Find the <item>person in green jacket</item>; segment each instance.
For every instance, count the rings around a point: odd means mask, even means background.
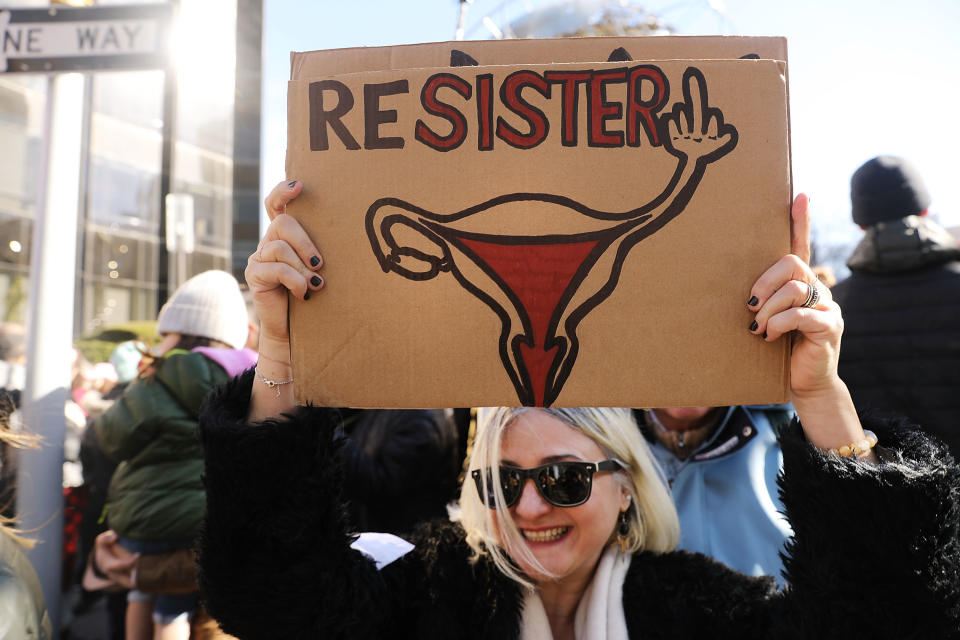
[[[198,411],[208,391],[256,364],[256,352],[244,348],[249,330],[246,307],[234,276],[222,271],[206,271],[185,282],[160,310],[157,329],[163,340],[141,364],[141,374],[94,426],[102,450],[119,464],[110,482],[105,510],[108,526],[118,534],[118,545],[131,554],[154,554],[192,547],[204,514],[205,500],[201,475],[203,464],[201,447],[196,435]],[[189,619],[196,607],[197,594],[151,595],[135,590],[129,593],[126,618],[127,640],[188,639]]]

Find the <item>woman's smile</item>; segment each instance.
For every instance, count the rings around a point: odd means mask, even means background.
[[[525,540],[529,543],[539,544],[559,542],[572,528],[568,526],[560,526],[542,529],[530,529],[524,528],[520,530]]]

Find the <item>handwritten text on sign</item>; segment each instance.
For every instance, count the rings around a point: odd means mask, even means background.
[[[528,149],[540,145],[547,137],[551,125],[545,113],[524,98],[523,91],[535,92],[550,100],[555,87],[562,105],[561,128],[563,146],[577,146],[579,142],[578,128],[579,86],[586,85],[588,119],[587,144],[592,147],[641,146],[642,132],[654,147],[661,144],[655,117],[668,100],[668,83],[662,71],[654,65],[638,65],[631,68],[534,72],[527,70],[517,71],[505,79],[497,92],[491,74],[479,74],[472,81],[452,73],[438,73],[429,78],[420,91],[421,107],[431,118],[417,120],[413,136],[419,142],[438,151],[449,151],[457,148],[468,138],[469,118],[456,104],[475,100],[478,151],[492,151],[497,138],[517,149]],[[323,80],[310,83],[310,150],[323,151],[330,149],[328,129],[332,130],[347,150],[360,150],[361,146],[342,119],[354,106],[356,99],[346,84],[337,80]],[[380,107],[381,98],[410,92],[409,82],[405,79],[377,84],[365,84],[363,88],[364,149],[403,149],[405,137],[381,135],[380,126],[397,122],[397,111]],[[527,132],[514,128],[502,117],[494,119],[494,104],[497,97],[505,108],[526,122]],[[625,103],[608,100],[608,89],[614,84],[625,84],[627,88]],[[625,118],[625,131],[610,131],[607,123]],[[439,120],[450,133],[440,133],[433,128]]]

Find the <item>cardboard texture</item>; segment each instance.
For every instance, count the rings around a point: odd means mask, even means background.
[[[656,37],[599,37],[552,39],[524,39],[414,44],[389,47],[368,47],[291,53],[291,81],[340,74],[397,69],[428,68],[452,66],[565,63],[570,62],[599,62],[611,60],[702,59],[734,59],[748,57],[787,61],[786,38],[777,37],[704,36],[660,36]]]
[[[786,58],[783,40],[730,38],[604,39],[440,44],[296,54],[289,89],[287,175],[304,182],[303,192],[287,209],[303,225],[324,256],[325,289],[305,303],[292,299],[290,320],[297,399],[336,407],[435,407],[504,405],[685,406],[780,402],[788,399],[790,346],[787,338],[769,344],[746,331],[753,317],[745,305],[753,281],[789,249],[790,169],[785,61],[769,59],[703,59],[758,52]],[[458,47],[471,66],[427,68],[423,65],[448,64],[452,45]]]

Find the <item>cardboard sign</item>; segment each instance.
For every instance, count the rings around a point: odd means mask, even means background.
[[[704,59],[710,55],[778,54],[779,39],[669,38],[601,39],[491,43],[454,43],[295,55],[288,97],[288,176],[303,181],[304,191],[289,208],[324,253],[326,288],[304,304],[292,299],[290,319],[297,399],[334,407],[430,407],[498,405],[691,406],[785,401],[789,393],[789,341],[766,343],[746,330],[753,317],[745,306],[753,280],[789,249],[790,170],[785,68],[783,59]],[[468,67],[423,67],[453,54]]]

